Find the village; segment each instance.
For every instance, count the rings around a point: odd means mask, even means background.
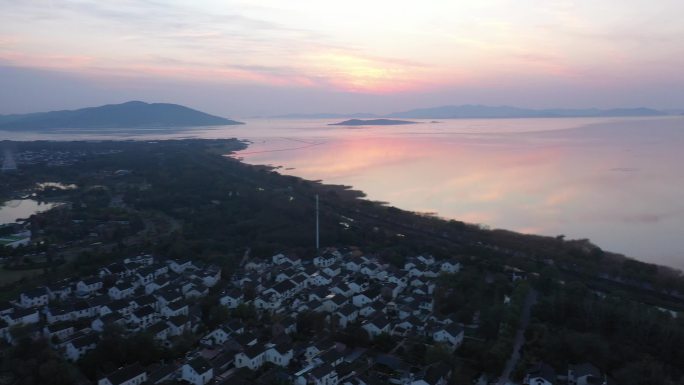
[[[429,255],[407,258],[402,269],[351,248],[334,249],[330,248],[309,261],[283,253],[267,258],[245,258],[229,279],[221,279],[221,268],[186,259],[163,259],[143,254],[101,267],[97,275],[69,280],[23,292],[16,300],[1,306],[0,335],[11,345],[23,337],[43,338],[68,361],[77,362],[97,346],[103,332],[110,327],[119,327],[125,334],[148,333],[162,346],[170,347],[183,335],[195,335],[197,342],[182,360],[159,363],[146,367],[136,363],[102,375],[97,379],[97,385],[184,383],[194,384],[289,383],[300,385],[356,385],[388,383],[418,385],[447,384],[452,369],[442,361],[423,367],[409,366],[403,359],[405,338],[422,338],[432,347],[448,353],[456,351],[464,341],[466,325],[434,312],[437,278],[458,274],[462,265],[457,259],[437,260]],[[233,314],[248,311],[254,312],[259,322],[248,324],[233,316],[217,327],[207,328],[197,307],[197,301],[220,287],[217,305]],[[371,342],[390,337],[398,343],[386,352],[346,344],[333,338],[334,330],[361,331],[360,339]],[[538,385],[556,384],[556,373],[547,365],[540,363],[528,372],[524,383]],[[320,315],[327,333],[302,336],[301,315]],[[603,379],[597,369],[583,364],[577,375],[581,380],[567,378],[568,383],[583,385],[588,378]],[[525,279],[521,272],[512,272],[512,279]],[[483,375],[480,382],[484,385],[492,380]]]
[[[274,324],[261,326],[278,329],[271,341],[259,341],[256,332],[233,320],[202,335],[200,349],[189,353],[187,361],[173,370],[166,366],[162,368],[165,375],[150,383],[179,379],[198,385],[210,383],[237,383],[241,368],[256,372],[266,365],[284,368],[286,377],[298,384],[358,384],[365,383],[351,369],[354,363],[368,364],[363,350],[347,351],[334,341],[316,336],[306,343],[293,344],[288,335],[296,331],[296,315],[308,311],[323,313],[341,329],[358,321],[370,339],[386,334],[401,336],[417,333],[428,336],[452,350],[456,350],[463,340],[463,329],[451,320],[432,316],[434,283],[432,279],[443,273],[455,274],[461,266],[456,260],[437,263],[430,257],[419,257],[408,262],[402,271],[374,259],[333,250],[322,254],[306,264],[299,258],[277,254],[271,260],[251,259],[231,278],[231,286],[220,293],[220,304],[231,310],[248,303],[258,311],[273,314]],[[192,300],[205,296],[221,279],[221,270],[215,266],[205,266],[189,260],[158,260],[149,255],[141,255],[101,268],[98,275],[22,292],[17,300],[2,306],[2,335],[9,344],[27,333],[34,338],[45,338],[70,361],[75,362],[97,346],[99,334],[110,325],[118,324],[129,333],[145,331],[152,334],[162,344],[171,344],[173,339],[187,331],[202,330],[201,319],[192,310]],[[126,367],[99,380],[99,384],[137,384],[150,381],[154,374],[141,367]],[[422,379],[446,379],[449,369],[433,367],[420,373],[403,373],[396,381],[419,384]],[[245,293],[254,293],[254,299],[248,300]],[[388,355],[388,366],[396,365]]]

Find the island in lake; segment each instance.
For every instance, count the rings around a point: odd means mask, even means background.
[[[400,125],[415,124],[419,122],[402,120],[386,119],[370,119],[366,120],[360,119],[352,119],[350,120],[343,121],[341,122],[328,124],[330,125],[349,126],[367,126],[390,125]]]

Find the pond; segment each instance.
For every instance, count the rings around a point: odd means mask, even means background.
[[[59,203],[51,202],[41,202],[31,199],[17,199],[15,200],[11,200],[4,202],[0,205],[0,225],[16,222],[19,219],[25,219],[36,213],[46,211],[59,205]]]

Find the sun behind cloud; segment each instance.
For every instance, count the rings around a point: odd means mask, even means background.
[[[425,69],[411,63],[381,58],[376,58],[341,52],[324,52],[306,56],[308,69],[311,73],[338,89],[355,92],[386,93],[414,89],[420,86],[420,75],[425,72]]]

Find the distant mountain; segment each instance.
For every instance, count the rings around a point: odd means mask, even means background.
[[[661,116],[671,114],[677,114],[683,111],[675,110],[661,111],[648,108],[586,109],[530,109],[508,106],[462,105],[448,105],[439,107],[415,109],[383,115],[378,115],[370,113],[354,113],[350,114],[330,113],[315,113],[305,114],[301,113],[272,116],[269,118],[280,119],[355,119],[378,118],[425,119],[507,118],[553,118],[576,117],[628,117],[651,116]]]
[[[383,119],[376,119],[366,120],[356,119],[352,119],[341,122],[329,124],[329,125],[350,126],[363,126],[394,125],[399,125],[416,124],[417,122],[401,120]]]
[[[271,116],[270,118],[281,119],[334,119],[357,118],[375,118],[379,116],[371,113],[356,113],[350,114],[328,113],[315,113],[309,114],[297,113],[292,114],[280,115],[275,116]]]
[[[529,109],[506,106],[465,105],[457,106],[451,105],[431,108],[415,109],[407,111],[393,113],[386,116],[392,118],[444,119],[473,118],[539,118],[546,117],[550,118],[559,117],[616,117],[657,116],[666,115],[665,112],[647,108],[595,109]]]
[[[204,113],[181,105],[161,103],[148,103],[137,101],[79,109],[27,114],[23,115],[10,115],[0,116],[0,130],[21,130],[67,128],[131,128],[154,127],[183,127],[229,125],[244,124],[240,122]]]

